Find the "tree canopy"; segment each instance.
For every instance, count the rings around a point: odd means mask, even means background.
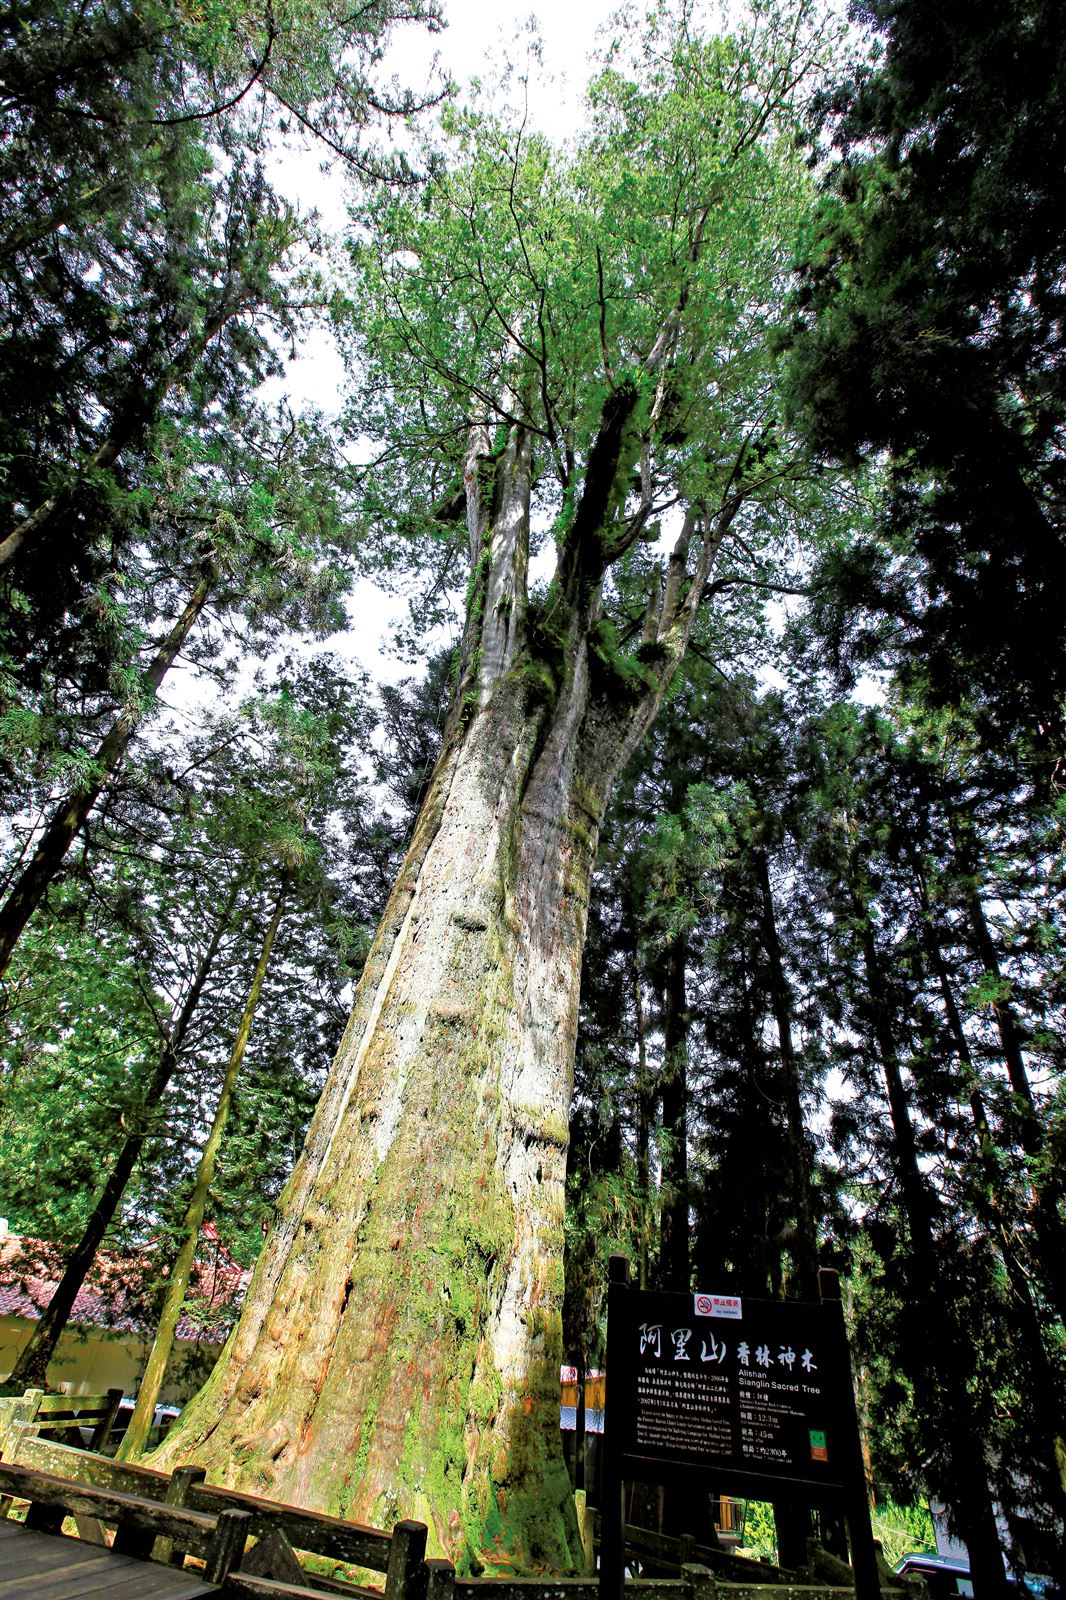
[[[415,96],[375,84],[390,28],[441,20],[430,3],[180,11],[101,0],[73,12],[28,0],[0,17],[0,714],[3,1207],[17,1230],[63,1248],[65,1280],[24,1361],[39,1380],[100,1241],[120,1236],[174,1259],[151,1383],[160,1381],[201,1223],[211,1218],[255,1272],[240,1326],[159,1460],[196,1459],[225,1482],[367,1522],[424,1516],[437,1549],[471,1571],[570,1567],[580,1554],[558,1434],[559,1362],[601,1360],[607,1250],[623,1249],[646,1286],[806,1299],[825,1263],[844,1271],[874,1494],[939,1499],[969,1548],[981,1599],[1006,1593],[998,1505],[1015,1569],[1062,1574],[1066,1439],[1063,839],[1062,18],[1045,0],[941,7],[873,0],[843,24],[811,3],[754,5],[717,28],[686,4],[615,18],[572,138],[554,143],[487,77],[417,121]],[[377,687],[322,652],[356,575],[415,590],[416,677]],[[349,410],[336,422],[264,397],[308,327],[330,319],[349,359]],[[298,135],[353,179],[345,247],[276,191],[270,149]],[[781,1516],[778,1554],[804,1550],[805,1526]],[[194,689],[168,706],[182,664]]]
[[[833,163],[801,266],[791,384],[792,409],[815,448],[844,459],[885,451],[892,485],[881,538],[852,557],[848,602],[887,612],[905,645],[912,677],[943,700],[973,699],[995,736],[1035,738],[1054,763],[1062,749],[1064,531],[1061,518],[1063,282],[1066,265],[1063,129],[1066,65],[1060,7],[1034,3],[926,6],[906,0],[876,0],[857,9],[879,43],[876,61],[823,93],[820,133]]]

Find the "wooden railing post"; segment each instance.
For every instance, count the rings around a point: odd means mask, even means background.
[[[110,1388],[106,1391],[108,1404],[107,1408],[98,1421],[91,1435],[88,1448],[92,1451],[103,1451],[114,1424],[123,1395],[122,1388]]]
[[[28,1529],[38,1532],[57,1535],[61,1533],[62,1525],[67,1513],[63,1508],[30,1502],[25,1517],[24,1526]]]
[[[167,1485],[164,1500],[165,1504],[181,1507],[187,1506],[191,1489],[206,1480],[205,1468],[194,1465],[185,1465],[174,1470]],[[182,1549],[175,1549],[172,1540],[165,1538],[158,1538],[153,1549],[153,1560],[179,1568],[183,1566],[186,1552]]]
[[[708,1567],[693,1563],[684,1563],[681,1568],[681,1575],[686,1585],[688,1600],[717,1600],[717,1582],[714,1574]]]
[[[24,1395],[0,1400],[0,1460],[14,1460],[18,1442],[35,1416],[43,1390],[27,1390]],[[11,1496],[0,1496],[0,1517],[7,1518],[12,1502]]]
[[[9,1434],[17,1427],[32,1424],[36,1417],[43,1391],[39,1389],[27,1390],[21,1397],[13,1397],[0,1402],[0,1459],[4,1456]]]
[[[227,1508],[219,1514],[215,1533],[205,1563],[205,1578],[207,1582],[219,1584],[223,1583],[231,1569],[239,1567],[253,1519],[248,1511]]]
[[[452,1561],[440,1558],[431,1558],[425,1562],[427,1577],[425,1600],[453,1600],[455,1579],[455,1570]]]
[[[132,1527],[120,1521],[117,1527],[112,1547],[115,1552],[145,1561],[150,1558],[156,1536],[149,1530],[138,1527]]]
[[[15,1400],[5,1424],[5,1434],[0,1440],[0,1459],[4,1456],[8,1443],[14,1444],[28,1433],[35,1421],[44,1392],[41,1388],[26,1390],[22,1397]],[[36,1531],[59,1534],[65,1515],[50,1508],[30,1504],[25,1519],[25,1526]],[[5,1496],[8,1506],[11,1498]]]
[[[427,1576],[425,1557],[428,1530],[424,1523],[413,1521],[402,1521],[394,1525],[385,1582],[385,1600],[423,1600],[422,1592]]]

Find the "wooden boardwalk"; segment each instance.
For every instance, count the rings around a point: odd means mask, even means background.
[[[191,1573],[117,1553],[109,1549],[75,1539],[32,1531],[0,1518],[0,1600],[195,1600],[204,1596],[220,1594],[218,1588]]]

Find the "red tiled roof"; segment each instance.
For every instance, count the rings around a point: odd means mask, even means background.
[[[206,1248],[194,1266],[185,1308],[177,1326],[177,1338],[186,1341],[223,1342],[238,1311],[251,1273],[239,1266],[220,1243],[214,1224],[205,1224],[202,1235]],[[121,1256],[113,1252],[100,1251],[90,1275],[76,1297],[69,1321],[75,1325],[144,1335],[151,1332],[137,1312],[135,1289],[152,1265],[150,1250],[139,1256]],[[63,1267],[59,1248],[44,1241],[8,1235],[0,1243],[0,1313],[36,1321],[51,1298]]]

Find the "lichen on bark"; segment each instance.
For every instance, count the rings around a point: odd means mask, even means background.
[[[496,652],[499,675],[471,720],[457,719],[367,966],[338,1058],[249,1292],[245,1314],[209,1385],[190,1407],[160,1459],[195,1458],[221,1481],[386,1527],[401,1515],[425,1518],[438,1548],[464,1569],[570,1567],[577,1553],[576,1527],[558,1440],[558,1374],[561,1357],[562,1232],[567,1126],[583,939],[598,830],[610,783],[634,736],[634,700],[592,693],[587,625],[572,615],[553,700],[531,691],[522,650]],[[643,716],[650,720],[665,677],[644,686]]]
[[[453,699],[437,769],[358,988],[346,1032],[249,1290],[243,1315],[214,1373],[157,1456],[161,1466],[196,1459],[213,1479],[381,1526],[403,1515],[426,1519],[433,1547],[467,1570],[571,1568],[580,1548],[558,1434],[565,1162],[583,943],[599,829],[612,784],[647,729],[686,649],[716,561],[742,508],[771,480],[767,446],[746,422],[723,444],[706,442],[728,416],[727,385],[751,382],[759,407],[766,403],[754,358],[739,359],[741,306],[757,318],[781,253],[755,258],[753,240],[767,213],[768,100],[738,68],[735,105],[705,87],[724,78],[712,51],[704,75],[676,65],[698,47],[680,25],[666,49],[645,55],[644,117],[637,119],[617,77],[604,85],[620,102],[574,170],[567,203],[583,229],[594,170],[619,254],[607,282],[597,250],[587,283],[562,282],[553,318],[546,310],[557,254],[530,255],[553,190],[544,154],[491,127],[469,170],[405,205],[413,268],[395,271],[396,212],[378,265],[379,299],[366,307],[383,437],[397,418],[441,449],[465,431],[445,474],[463,476],[470,582]],[[531,507],[550,481],[558,491],[556,572],[542,598],[528,593]],[[732,169],[740,173],[730,205],[750,221],[737,254],[704,238]],[[503,251],[496,302],[479,207],[498,205],[493,227],[519,229]],[[626,163],[643,162],[636,188],[663,201],[619,210],[611,185]],[[479,316],[440,316],[441,292],[485,294]],[[678,517],[666,559],[640,547],[666,509]],[[513,328],[501,310],[515,286],[544,272]],[[478,265],[467,277],[444,270],[456,259]],[[642,295],[629,294],[636,259],[642,262]],[[590,271],[580,250],[565,271]],[[639,126],[648,148],[629,148]]]

